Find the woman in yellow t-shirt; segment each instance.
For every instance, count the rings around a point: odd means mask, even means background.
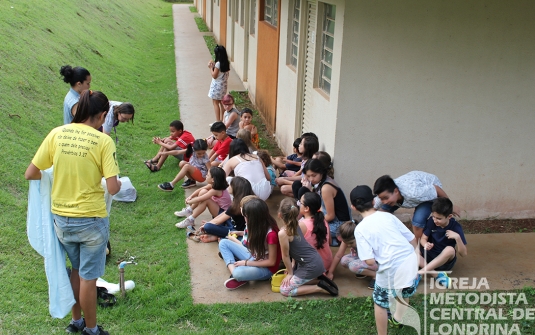
[[[109,108],[108,98],[102,92],[85,90],[81,94],[77,110],[72,123],[55,128],[50,132],[42,143],[25,173],[25,178],[29,180],[41,180],[41,171],[54,166],[51,197],[54,226],[58,239],[65,249],[72,265],[72,270],[70,279],[76,301],[72,309],[72,320],[66,329],[67,333],[82,331],[86,334],[109,334],[97,325],[96,310],[96,280],[104,274],[106,245],[109,237],[109,225],[101,179],[105,178],[108,192],[113,195],[120,190],[121,184],[117,177],[119,173],[114,142],[110,137],[98,131],[104,121]]]

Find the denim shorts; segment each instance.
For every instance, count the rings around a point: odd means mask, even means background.
[[[427,201],[422,203],[415,207],[414,213],[412,219],[412,225],[419,228],[425,228],[427,220],[428,220],[431,214],[431,208],[433,201]],[[394,213],[400,206],[391,206],[386,204],[382,204],[381,209],[385,211],[390,213]]]
[[[106,248],[109,237],[109,222],[108,218],[100,218],[96,217],[88,218],[77,218],[54,215],[54,225],[56,234],[60,242],[65,249],[73,269],[78,270],[80,277],[86,280],[91,280],[96,279],[104,274],[106,255]]]

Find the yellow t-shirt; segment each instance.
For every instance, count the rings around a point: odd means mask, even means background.
[[[119,169],[116,157],[116,148],[112,139],[107,135],[89,126],[77,122],[54,128],[47,136],[39,148],[32,161],[37,168],[44,170],[54,166],[53,175],[54,177],[51,196],[52,204],[51,212],[55,214],[68,217],[108,217],[104,200],[104,190],[101,185],[101,177],[108,178],[119,175]]]

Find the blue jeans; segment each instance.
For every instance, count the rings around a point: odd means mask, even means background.
[[[422,203],[415,207],[415,208],[412,220],[412,225],[419,228],[425,228],[427,220],[431,214],[431,208],[433,201],[428,201]],[[381,207],[384,211],[386,211],[390,213],[394,213],[400,206],[391,206],[386,204],[382,204]]]
[[[56,234],[60,242],[64,247],[74,270],[79,270],[79,274],[83,279],[90,280],[103,276],[105,268],[106,252],[106,248],[109,237],[109,222],[108,218],[100,218],[96,217],[88,218],[77,218],[54,215],[54,225]]]
[[[234,264],[235,259],[244,260],[254,260],[254,259],[247,248],[241,244],[236,243],[227,239],[222,239],[219,243],[219,249],[226,265]],[[271,271],[265,267],[244,266],[240,266],[235,268],[232,274],[232,277],[239,281],[268,280],[272,277]]]
[[[206,223],[204,226],[204,230],[207,234],[214,235],[219,237],[224,238],[228,235],[229,231],[233,231],[234,227],[232,223],[231,222],[231,218],[220,225],[210,223]]]

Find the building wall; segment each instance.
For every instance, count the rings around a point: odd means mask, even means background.
[[[210,31],[213,31],[213,14],[214,0],[202,0],[205,1],[205,6],[203,15],[203,19],[204,19]]]
[[[245,29],[247,26],[247,20],[244,20],[244,25],[242,28],[240,25],[240,1],[236,1],[237,9],[237,14],[236,20],[230,20],[229,16],[229,32],[233,30],[233,61],[232,65],[234,69],[243,82],[248,79],[244,76],[245,72],[244,70],[247,65],[247,62],[245,58],[246,54],[246,50],[245,46],[247,34]],[[248,18],[247,11],[245,11],[246,18]]]
[[[279,39],[279,26],[275,27],[261,19],[257,26],[258,50],[256,62],[256,97],[255,102],[258,109],[263,115],[266,121],[266,126],[273,131],[275,128],[277,97],[278,63]],[[259,8],[260,18],[263,18],[263,2],[259,0]],[[278,11],[280,23],[280,2]]]
[[[345,0],[331,0],[318,3],[317,22],[315,32],[315,63],[317,64],[320,57],[322,28],[321,3],[336,5],[335,33],[332,84],[330,95],[325,94],[318,86],[316,81],[310,95],[310,101],[306,104],[312,106],[307,115],[307,124],[311,125],[303,130],[316,133],[320,140],[320,149],[330,153],[334,152],[336,132],[336,126],[338,103],[338,91],[340,76],[340,69],[342,50],[342,44],[344,32],[344,14]],[[299,64],[295,70],[289,63],[289,55],[290,51],[289,44],[291,25],[293,2],[289,0],[282,0],[279,63],[279,72],[277,110],[278,115],[276,137],[283,150],[288,153],[292,153],[292,142],[301,134],[302,106],[302,81],[299,77],[304,75],[303,63]],[[301,41],[299,62],[304,62],[307,39],[307,1],[301,1],[301,9],[300,32],[299,37]],[[315,65],[315,78],[319,70]]]
[[[458,0],[443,2],[409,0],[401,2],[390,0],[381,2],[359,1],[346,1],[343,48],[342,52],[338,114],[334,155],[336,178],[341,181],[346,194],[357,184],[373,185],[376,178],[386,173],[395,177],[415,169],[437,174],[450,198],[463,210],[462,216],[470,218],[511,217],[534,217],[535,158],[533,154],[535,115],[535,2],[529,0],[470,2]]]
[[[254,32],[249,32],[248,41],[248,51],[247,74],[247,82],[244,83],[245,88],[248,90],[251,101],[256,105],[256,70],[258,54],[258,44],[257,39],[259,10],[258,9],[259,4],[259,0],[256,0],[256,20]],[[252,19],[250,14],[248,15],[250,21]]]
[[[213,15],[212,22],[213,28],[212,26],[212,31],[216,40],[218,44],[221,43],[221,19],[222,21],[221,15],[223,15],[226,13],[222,13],[221,10],[220,2],[216,0],[212,5]]]

